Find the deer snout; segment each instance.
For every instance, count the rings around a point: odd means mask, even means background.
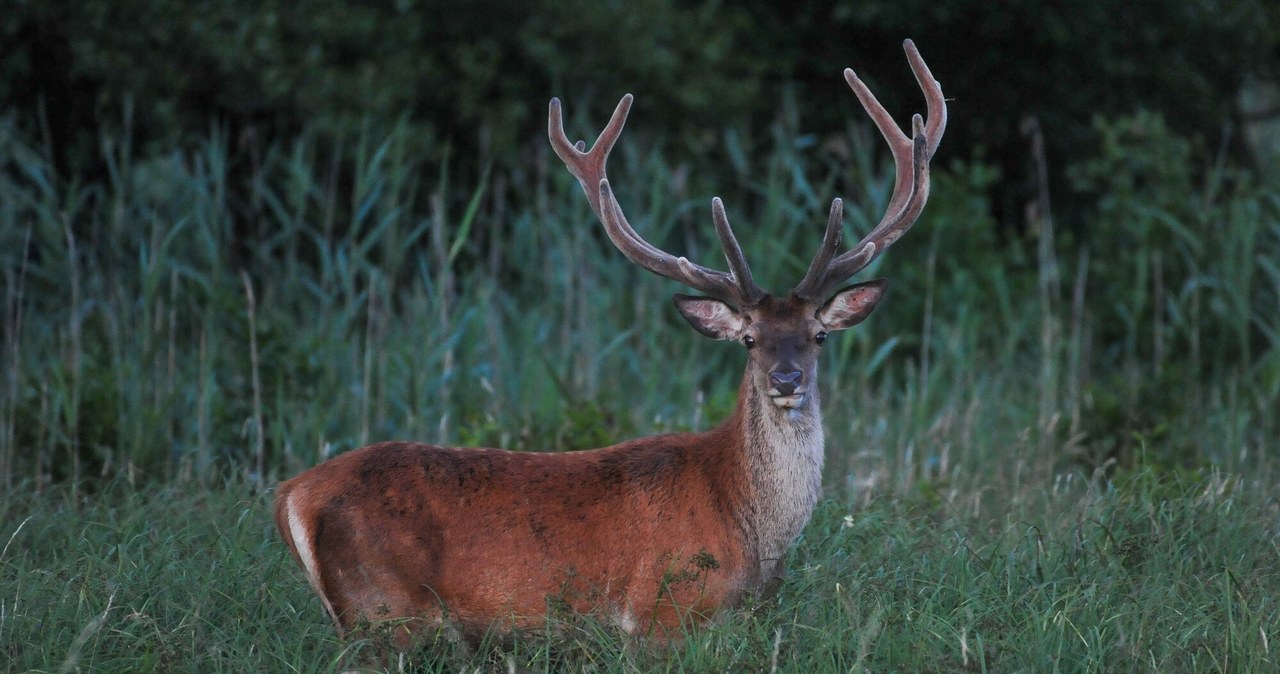
[[[803,383],[803,373],[800,371],[793,371],[789,372],[774,372],[770,373],[770,382],[773,389],[778,392],[774,395],[783,396],[788,396],[793,395],[799,390]]]

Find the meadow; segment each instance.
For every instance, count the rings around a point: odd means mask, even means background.
[[[268,511],[273,484],[327,457],[372,441],[394,438],[550,452],[587,448],[642,434],[709,427],[732,409],[743,353],[690,331],[669,304],[675,286],[629,265],[602,235],[579,190],[538,136],[530,135],[521,166],[463,171],[447,151],[423,157],[403,129],[365,133],[335,155],[305,135],[242,156],[217,129],[187,150],[134,149],[127,134],[101,139],[102,174],[94,180],[60,180],[41,146],[0,122],[0,269],[3,275],[3,380],[0,396],[0,670],[18,672],[338,672],[354,663],[368,644],[340,641],[274,531]],[[830,341],[821,373],[828,441],[825,498],[795,549],[780,596],[708,626],[660,653],[631,647],[591,621],[573,621],[492,652],[413,652],[398,666],[409,671],[1246,672],[1276,670],[1280,615],[1277,448],[1280,432],[1280,191],[1273,180],[1201,156],[1151,115],[1104,122],[1095,160],[1072,169],[1085,209],[1062,217],[1042,191],[1019,235],[997,227],[987,195],[1001,176],[979,161],[948,160],[944,141],[929,207],[914,229],[865,275],[891,278],[891,293],[867,323]],[[763,141],[725,132],[715,157],[693,158],[636,120],[614,156],[613,179],[635,227],[663,247],[715,265],[708,200],[720,193],[759,281],[778,292],[799,279],[820,237],[829,198],[845,196],[848,241],[879,218],[892,181],[866,128],[815,137],[784,116]],[[570,124],[583,136],[600,124],[570,112]]]

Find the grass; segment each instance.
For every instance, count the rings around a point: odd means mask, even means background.
[[[1278,665],[1271,643],[1280,632],[1280,569],[1273,563],[1280,539],[1275,529],[1275,489],[1219,474],[1159,474],[1141,469],[1118,481],[1058,479],[1051,488],[1033,491],[997,519],[975,511],[973,495],[946,489],[870,499],[853,506],[826,499],[793,554],[788,581],[777,601],[695,633],[665,653],[630,649],[590,623],[568,624],[552,650],[538,637],[528,637],[499,655],[413,654],[406,664],[413,671],[505,670],[508,659],[522,671],[681,672],[724,671],[838,672],[859,671],[1065,671],[1237,672],[1270,671]],[[265,497],[251,485],[229,483],[214,491],[168,487],[151,491],[113,482],[91,498],[68,487],[6,499],[1,519],[8,546],[0,565],[0,644],[8,671],[183,672],[256,671],[341,672],[366,644],[341,644],[274,532]]]
[[[674,285],[640,273],[605,241],[577,189],[537,141],[525,167],[489,167],[464,180],[450,157],[410,158],[402,130],[360,139],[337,161],[306,137],[261,149],[246,163],[216,131],[198,148],[138,156],[124,139],[103,139],[103,178],[84,182],[59,179],[42,150],[0,123],[0,273],[4,274],[0,402],[0,667],[10,671],[342,671],[368,644],[340,642],[268,522],[271,485],[337,452],[390,437],[544,451],[597,446],[641,434],[710,426],[731,409],[743,355],[691,332],[668,306]],[[573,622],[554,640],[531,635],[500,654],[412,653],[409,669],[571,671],[1262,671],[1276,668],[1271,642],[1279,635],[1275,458],[1280,418],[1280,191],[1233,166],[1194,167],[1188,147],[1157,124],[1120,122],[1085,175],[1099,199],[1086,232],[1056,226],[1045,208],[1027,224],[1029,244],[997,240],[986,193],[998,176],[978,161],[940,165],[926,217],[871,270],[892,279],[892,293],[868,322],[830,342],[822,368],[828,447],[825,501],[798,544],[779,600],[731,616],[661,653],[627,647],[593,624]],[[890,188],[862,129],[818,139],[785,118],[758,147],[727,134],[725,158],[689,159],[637,127],[615,154],[615,180],[634,225],[651,240],[706,263],[715,254],[706,207],[716,184],[759,280],[778,290],[800,277],[822,230],[828,196],[846,194],[848,239],[877,219]],[[1169,169],[1156,180],[1134,180],[1135,157]]]

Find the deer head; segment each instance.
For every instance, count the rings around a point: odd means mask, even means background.
[[[696,330],[715,339],[739,341],[749,352],[748,378],[757,391],[768,396],[779,409],[796,410],[816,402],[816,371],[819,349],[830,333],[852,327],[865,319],[885,293],[887,281],[880,279],[836,289],[871,262],[909,229],[920,216],[929,194],[929,164],[945,129],[947,114],[942,91],[910,39],[904,45],[912,69],[926,97],[929,122],[915,114],[910,138],[904,134],[862,81],[849,68],[844,71],[845,78],[891,148],[896,168],[895,186],[884,217],[856,246],[841,254],[843,200],[836,198],[832,203],[824,237],[803,279],[786,296],[774,296],[757,285],[730,225],[721,199],[712,199],[712,220],[730,271],[713,270],[665,252],[642,239],[627,221],[605,175],[606,161],[623,128],[634,98],[628,93],[622,99],[589,153],[584,142],[571,143],[565,135],[559,99],[550,102],[549,133],[554,150],[579,182],[612,243],[630,260],[648,270],[704,293],[703,298],[676,294],[676,307]]]

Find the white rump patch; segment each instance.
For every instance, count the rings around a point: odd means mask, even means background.
[[[327,612],[337,625],[337,617],[332,606],[323,589],[313,542],[295,504],[296,494],[290,494],[286,506],[288,526],[294,545],[308,581],[322,601]]]

